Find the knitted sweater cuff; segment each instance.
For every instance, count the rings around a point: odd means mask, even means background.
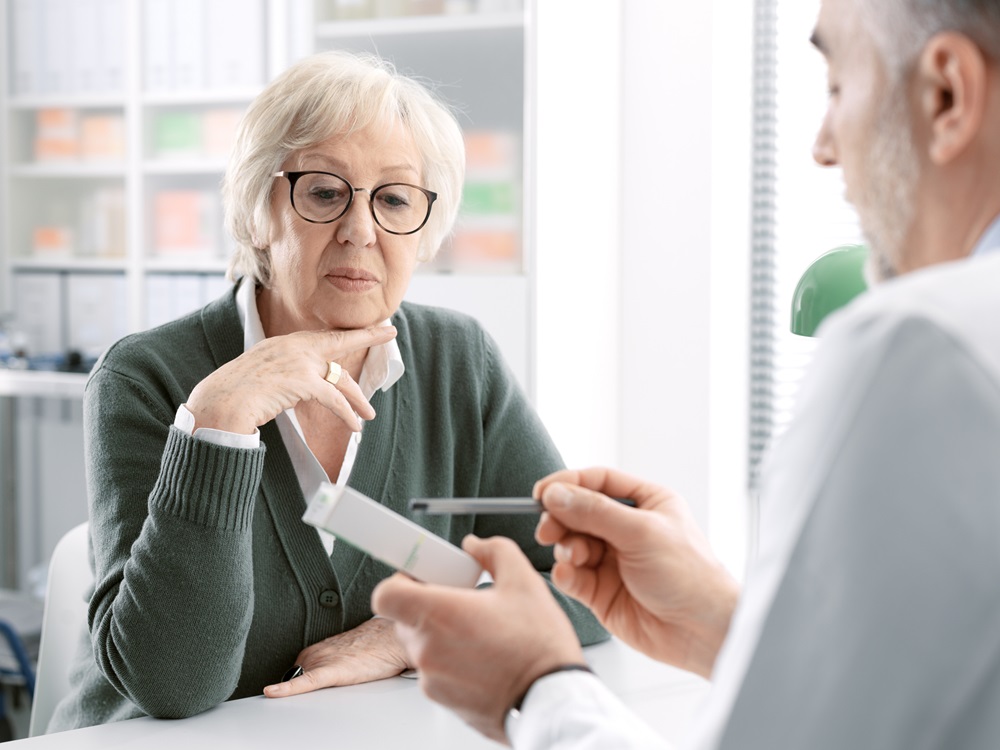
[[[160,473],[149,500],[150,511],[157,510],[202,526],[243,532],[249,530],[253,514],[254,501],[262,478],[265,449],[263,445],[255,449],[238,449],[219,446],[193,437],[171,426],[161,462]]]

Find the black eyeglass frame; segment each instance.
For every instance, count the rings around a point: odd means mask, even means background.
[[[369,195],[369,208],[373,219],[380,228],[393,235],[404,236],[413,234],[421,230],[426,224],[429,219],[433,205],[439,195],[425,188],[407,183],[397,182],[384,184],[372,189],[354,187],[348,180],[337,174],[321,170],[305,170],[303,171],[280,171],[273,173],[273,177],[285,177],[289,182],[289,200],[297,215],[305,221],[316,224],[329,224],[343,217],[352,206],[355,194],[359,191],[366,191]],[[350,195],[342,212],[331,219],[321,221],[305,217],[296,207],[294,199],[294,191],[296,182],[302,177],[309,174],[322,174],[340,179],[350,190]],[[403,186],[419,190],[428,198],[428,204],[426,214],[419,226],[412,230],[404,232],[395,231],[386,227],[380,222],[374,207],[374,198],[380,190],[397,186]]]

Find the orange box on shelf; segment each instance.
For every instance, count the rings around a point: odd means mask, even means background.
[[[474,130],[463,133],[466,152],[467,169],[471,172],[482,169],[496,169],[519,170],[520,166],[519,162],[517,137],[512,132],[497,130]]]
[[[154,199],[154,242],[155,252],[161,255],[197,253],[203,249],[204,243],[201,220],[203,196],[201,192],[196,190],[172,190],[159,192]]]
[[[74,247],[72,230],[68,227],[58,226],[39,226],[34,228],[32,236],[33,242],[33,251],[36,256],[45,257],[56,256],[60,257],[72,255]]]
[[[220,108],[207,110],[203,117],[203,146],[206,157],[227,157],[234,142],[237,128],[243,114],[243,110],[235,108]]]
[[[159,255],[189,254],[205,254],[214,257],[219,254],[218,242],[221,223],[220,206],[217,196],[211,191],[193,190],[163,190],[154,197],[154,252]]]
[[[496,265],[506,268],[519,260],[520,252],[519,238],[516,232],[507,230],[483,230],[479,231],[460,231],[455,234],[451,243],[451,258],[454,265],[459,266],[469,265],[484,266]]]
[[[36,111],[36,127],[34,149],[36,161],[64,161],[77,159],[80,151],[80,131],[78,114],[75,109],[61,108],[43,108]]]
[[[125,146],[124,123],[123,119],[120,115],[95,114],[82,116],[80,122],[80,154],[82,158],[92,160],[119,160],[125,158]]]

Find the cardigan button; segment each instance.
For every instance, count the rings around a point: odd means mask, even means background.
[[[340,595],[334,590],[325,590],[319,594],[319,602],[322,607],[327,608],[335,608],[340,602]]]

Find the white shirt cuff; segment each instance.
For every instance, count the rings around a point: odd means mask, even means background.
[[[597,676],[587,672],[576,671],[555,673],[539,679],[528,692],[518,716],[508,717],[505,727],[512,746],[517,750],[605,750],[610,747],[632,750],[664,750],[670,747],[669,743],[626,707],[621,701]]]
[[[187,408],[185,404],[181,404],[175,416],[174,426],[185,433],[194,437],[220,446],[241,449],[255,449],[260,447],[260,434],[258,428],[250,435],[229,432],[210,428],[199,428],[195,430],[195,417]]]

